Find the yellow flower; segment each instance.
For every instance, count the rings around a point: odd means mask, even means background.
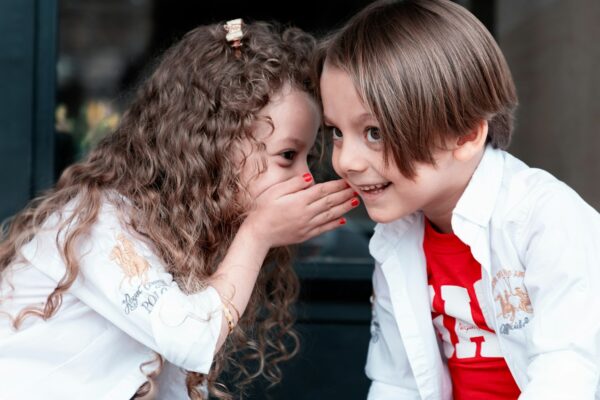
[[[72,133],[73,129],[72,121],[67,118],[67,107],[63,104],[59,104],[55,111],[55,130],[59,132],[65,132]]]
[[[115,129],[116,129],[117,126],[119,122],[119,115],[115,114],[111,114],[105,121],[105,123],[107,126],[111,131]]]
[[[109,112],[109,108],[105,103],[98,101],[90,101],[86,109],[86,120],[89,128],[93,129],[99,125],[102,120],[108,116]]]

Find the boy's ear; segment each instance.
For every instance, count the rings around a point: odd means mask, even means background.
[[[457,160],[466,161],[479,154],[480,152],[485,146],[488,133],[488,124],[487,120],[480,120],[470,132],[457,138],[455,144],[453,152],[454,156]]]

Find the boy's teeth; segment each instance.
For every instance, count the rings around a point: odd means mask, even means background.
[[[387,184],[375,184],[377,185],[372,185],[360,186],[361,190],[365,191],[369,191],[383,188],[387,186]]]

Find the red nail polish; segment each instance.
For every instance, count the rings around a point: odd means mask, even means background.
[[[305,173],[307,174],[302,175],[303,179],[307,182],[313,181],[311,180],[313,179],[311,174],[309,173]]]
[[[359,193],[355,191],[354,193],[353,191],[353,195],[355,196],[358,196],[359,194]]]
[[[354,207],[358,206],[360,203],[358,199],[357,198],[353,198],[351,201],[351,205]]]
[[[343,216],[342,218],[340,218],[339,223],[340,225],[344,225],[346,224],[346,220]]]

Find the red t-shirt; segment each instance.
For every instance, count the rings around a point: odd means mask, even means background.
[[[482,291],[482,267],[473,257],[469,247],[465,244],[453,233],[447,234],[437,232],[426,220],[423,246],[426,259],[433,321],[436,331],[441,337],[453,385],[453,400],[498,400],[517,399],[520,392],[501,353],[495,332],[485,322],[476,293]]]

